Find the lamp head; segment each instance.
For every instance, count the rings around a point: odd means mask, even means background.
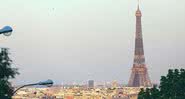
[[[48,80],[39,82],[38,85],[45,85],[49,87],[51,87],[53,85],[53,81],[49,79]]]
[[[12,33],[13,29],[9,26],[6,26],[1,29],[0,30],[0,34],[4,34],[6,36],[10,36]]]

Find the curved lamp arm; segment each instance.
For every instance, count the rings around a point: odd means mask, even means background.
[[[12,94],[12,96],[19,90],[22,88],[30,86],[41,85],[45,85],[49,87],[53,85],[53,81],[51,80],[48,80],[44,81],[37,83],[24,85],[16,89]]]
[[[30,86],[38,85],[36,84],[26,84],[28,85],[24,85],[16,89],[12,94],[13,95],[19,90],[22,88]]]

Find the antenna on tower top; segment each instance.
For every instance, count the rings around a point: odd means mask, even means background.
[[[138,6],[137,11],[140,11],[140,0],[136,0],[138,1]]]
[[[138,11],[139,9],[139,0],[138,1]]]

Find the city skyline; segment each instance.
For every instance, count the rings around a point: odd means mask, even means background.
[[[0,9],[6,9],[8,4],[11,7],[7,10],[1,11],[0,25],[3,26],[8,24],[14,27],[14,32],[12,36],[8,38],[1,37],[1,47],[6,47],[10,48],[11,57],[15,66],[19,68],[20,74],[13,82],[15,84],[22,84],[37,81],[48,78],[52,79],[59,84],[65,82],[86,82],[90,79],[97,81],[110,81],[117,80],[120,82],[127,84],[129,77],[132,64],[134,45],[135,19],[134,13],[137,6],[137,1],[106,0],[98,1],[85,1],[81,0],[75,1],[58,1],[45,3],[43,0],[35,0],[26,2],[22,0],[18,1],[11,1],[7,0],[2,2],[3,4]],[[185,47],[183,46],[185,29],[183,28],[185,19],[185,13],[183,12],[185,1],[174,1],[176,0],[169,1],[165,0],[160,2],[159,0],[151,1],[141,1],[141,8],[143,13],[143,27],[145,56],[147,59],[148,68],[151,79],[153,83],[159,82],[161,75],[165,75],[169,68],[184,68],[185,66],[184,59],[185,55],[184,53]]]

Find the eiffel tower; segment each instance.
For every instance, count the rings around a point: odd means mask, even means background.
[[[135,14],[136,18],[136,25],[135,42],[135,46],[134,61],[132,69],[132,71],[129,81],[128,86],[131,87],[139,87],[143,86],[144,87],[150,87],[152,86],[148,73],[147,68],[145,62],[144,51],[143,46],[142,29],[141,20],[142,14],[139,7],[139,2],[138,4],[138,8]]]

